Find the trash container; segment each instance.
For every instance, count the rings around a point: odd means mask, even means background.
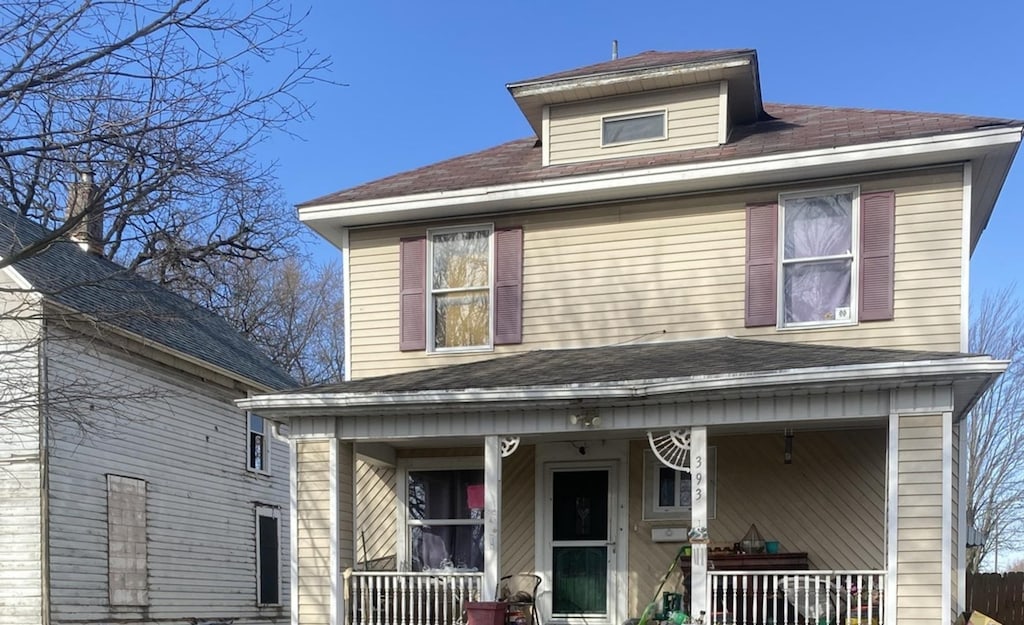
[[[493,601],[489,602],[481,601],[479,602],[467,601],[465,607],[468,625],[504,625],[507,603]]]

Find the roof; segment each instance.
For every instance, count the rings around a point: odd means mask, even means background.
[[[984,128],[1020,126],[1023,122],[1015,120],[948,114],[777,104],[764,104],[768,119],[734,128],[728,144],[656,154],[559,165],[542,166],[542,150],[536,138],[519,139],[482,151],[454,158],[333,193],[302,203],[300,207],[391,198],[426,193],[559,179],[582,175],[683,164],[726,161],[763,156],[960,133]]]
[[[703,63],[737,55],[755,53],[754,49],[720,49],[718,50],[686,51],[672,51],[668,52],[651,50],[625,57],[516,82],[511,84],[524,84],[553,81],[602,74],[606,74],[639,69],[646,69],[690,63]]]
[[[598,384],[613,382],[664,380],[785,371],[823,367],[952,360],[969,356],[958,352],[934,352],[802,344],[729,337],[696,340],[622,345],[588,348],[532,351],[488,360],[363,379],[290,391],[297,394],[366,393],[397,393],[431,391],[457,391]]]
[[[166,289],[134,274],[118,264],[82,250],[77,243],[58,239],[43,251],[15,263],[14,268],[47,300],[171,350],[206,363],[272,389],[281,389],[295,386],[295,381],[277,366],[254,345],[241,336],[225,319]],[[46,236],[50,231],[10,210],[0,208],[0,257]]]

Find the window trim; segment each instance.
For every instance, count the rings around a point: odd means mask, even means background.
[[[431,354],[467,353],[493,351],[494,343],[495,253],[494,238],[495,228],[494,223],[481,223],[467,225],[426,229],[426,272],[424,290],[426,297],[426,353]],[[435,342],[435,309],[434,302],[435,290],[433,286],[433,266],[434,262],[433,247],[433,239],[434,235],[474,231],[486,231],[488,239],[488,339],[486,345],[449,347],[436,347]],[[451,289],[437,292],[483,291],[485,289]]]
[[[267,429],[271,427],[268,419],[259,415],[255,414],[250,411],[245,411],[246,440],[246,467],[249,472],[261,475],[271,475],[271,446],[272,437]],[[263,437],[263,469],[257,468],[252,465],[253,452],[252,447],[252,435],[255,433]],[[264,428],[264,432],[257,432],[251,428],[251,417],[256,417],[262,420]]]
[[[602,149],[648,142],[663,141],[668,140],[668,107],[664,107],[623,113],[617,113],[602,116],[600,120],[600,146]],[[610,142],[605,142],[605,126],[607,122],[626,121],[632,119],[637,119],[645,117],[652,117],[660,114],[662,121],[662,131],[660,136],[622,141]]]
[[[655,505],[658,482],[656,478],[659,468],[668,468],[656,458],[650,449],[645,449],[643,456],[643,477],[641,486],[643,499],[642,512],[642,521],[692,521],[692,510],[678,506],[668,507],[660,507]],[[708,501],[707,508],[708,519],[716,519],[717,497],[717,446],[708,445],[707,450]]]
[[[280,507],[258,504],[255,506],[254,523],[255,570],[256,586],[256,594],[255,601],[257,606],[265,607],[279,606],[283,605],[282,598],[283,585],[282,580],[282,557],[281,528],[281,514]],[[277,602],[261,602],[262,592],[262,565],[260,537],[260,517],[274,518],[277,537]]]
[[[776,329],[782,331],[796,331],[812,329],[857,326],[859,322],[859,312],[860,258],[861,254],[860,245],[860,206],[861,190],[859,185],[845,185],[837,187],[816,188],[780,193],[778,197],[777,210],[776,257],[776,304],[777,310]],[[786,200],[833,195],[851,192],[851,248],[849,254],[818,257],[809,257],[786,261],[785,256],[785,237],[786,231],[785,204]],[[848,320],[827,320],[785,323],[785,265],[835,259],[839,260],[847,258],[851,259],[850,276],[850,315]]]
[[[409,547],[410,527],[421,523],[409,523],[408,512],[408,472],[413,471],[454,471],[472,469],[484,470],[484,462],[482,457],[474,456],[455,456],[440,458],[436,457],[426,458],[399,458],[396,463],[395,479],[398,502],[396,509],[396,539],[395,552],[399,570],[411,570],[411,555]],[[432,523],[436,525],[484,525],[484,520],[460,519]]]

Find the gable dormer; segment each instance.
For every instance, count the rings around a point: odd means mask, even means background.
[[[511,84],[507,87],[541,142],[545,166],[709,147],[726,143],[732,126],[756,121],[763,115],[755,50],[721,50],[690,52],[644,52],[637,55]]]

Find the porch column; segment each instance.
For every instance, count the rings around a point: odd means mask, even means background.
[[[691,427],[690,453],[692,520],[691,525],[691,590],[690,603],[691,615],[696,618],[707,612],[708,590],[707,570],[708,566],[708,548],[706,539],[694,538],[695,534],[702,531],[706,534],[708,525],[707,502],[707,438],[706,427]]]
[[[292,621],[293,625],[341,625],[346,622],[342,571],[353,565],[354,548],[353,533],[353,481],[354,457],[352,444],[335,439],[295,440],[292,475],[292,580],[296,587],[293,591]]]
[[[484,572],[481,593],[481,601],[492,601],[496,599],[500,575],[500,563],[501,487],[502,459],[501,438],[497,436],[486,436],[484,448],[484,482],[485,492],[484,525]]]

